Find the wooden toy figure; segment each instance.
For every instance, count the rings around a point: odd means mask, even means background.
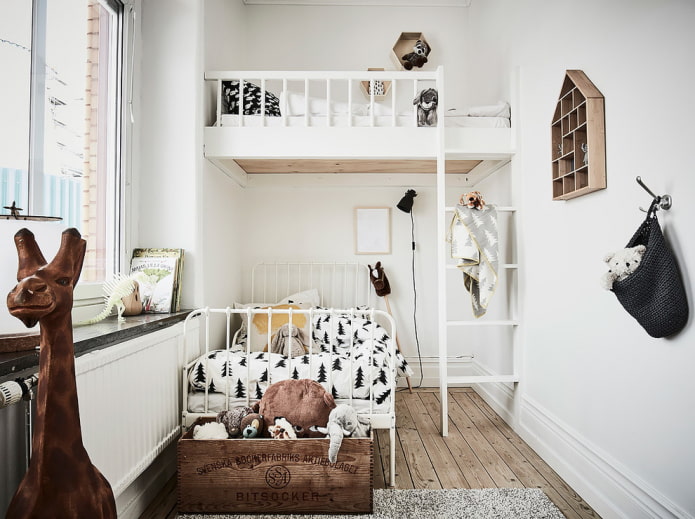
[[[19,319],[29,328],[40,322],[40,353],[36,419],[32,442],[32,455],[29,467],[8,508],[7,518],[116,518],[116,506],[110,483],[92,463],[82,441],[75,375],[74,350],[71,315],[74,288],[79,278],[85,253],[86,243],[75,228],[63,232],[60,248],[53,260],[47,264],[31,231],[22,229],[15,234],[14,239],[18,253],[18,284],[7,296],[7,306],[11,314]]]

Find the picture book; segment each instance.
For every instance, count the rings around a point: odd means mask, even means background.
[[[133,252],[130,269],[130,273],[142,272],[147,276],[148,282],[141,284],[140,289],[141,298],[143,303],[143,311],[147,313],[168,313],[178,311],[180,306],[181,281],[183,266],[184,249],[152,248],[136,248]]]

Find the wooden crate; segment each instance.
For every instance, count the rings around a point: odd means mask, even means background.
[[[192,440],[192,428],[179,440],[177,448],[178,482],[178,512],[192,513],[371,513],[373,508],[372,496],[373,484],[373,438],[344,438],[336,463],[331,464],[327,457],[329,439],[308,439],[286,440],[260,439]],[[195,423],[203,423],[204,419],[200,419]]]

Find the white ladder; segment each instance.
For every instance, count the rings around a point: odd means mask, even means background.
[[[446,206],[445,201],[446,190],[445,165],[446,158],[444,126],[440,121],[437,128],[438,134],[436,197],[437,201],[437,219],[439,246],[438,251],[438,328],[441,435],[448,436],[448,388],[450,384],[505,383],[519,383],[520,350],[519,345],[519,322],[514,315],[509,320],[449,320],[447,313],[447,269],[456,269],[455,265],[446,262],[449,254],[446,238],[450,220],[455,208]],[[448,348],[448,328],[453,327],[469,327],[491,326],[512,327],[512,345],[513,353],[511,374],[448,376],[447,354]],[[500,265],[500,270],[512,270],[516,272],[512,294],[516,299],[512,306],[513,311],[518,315],[519,285],[519,268],[517,262]],[[507,207],[496,207],[498,212],[511,212],[517,221],[512,225],[516,235],[513,240],[514,253],[518,261],[519,253],[517,208],[513,206]],[[445,107],[440,88],[439,105]],[[441,70],[438,79],[439,84],[444,84]]]

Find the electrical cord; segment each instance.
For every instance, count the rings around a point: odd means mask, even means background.
[[[417,296],[415,272],[415,245],[414,224],[413,211],[410,212],[411,220],[411,231],[412,253],[412,276],[413,290],[414,304],[413,313],[414,329],[417,348],[420,371],[420,380],[416,388],[422,387],[423,375],[422,359],[419,338],[418,333],[416,313],[417,313]]]

